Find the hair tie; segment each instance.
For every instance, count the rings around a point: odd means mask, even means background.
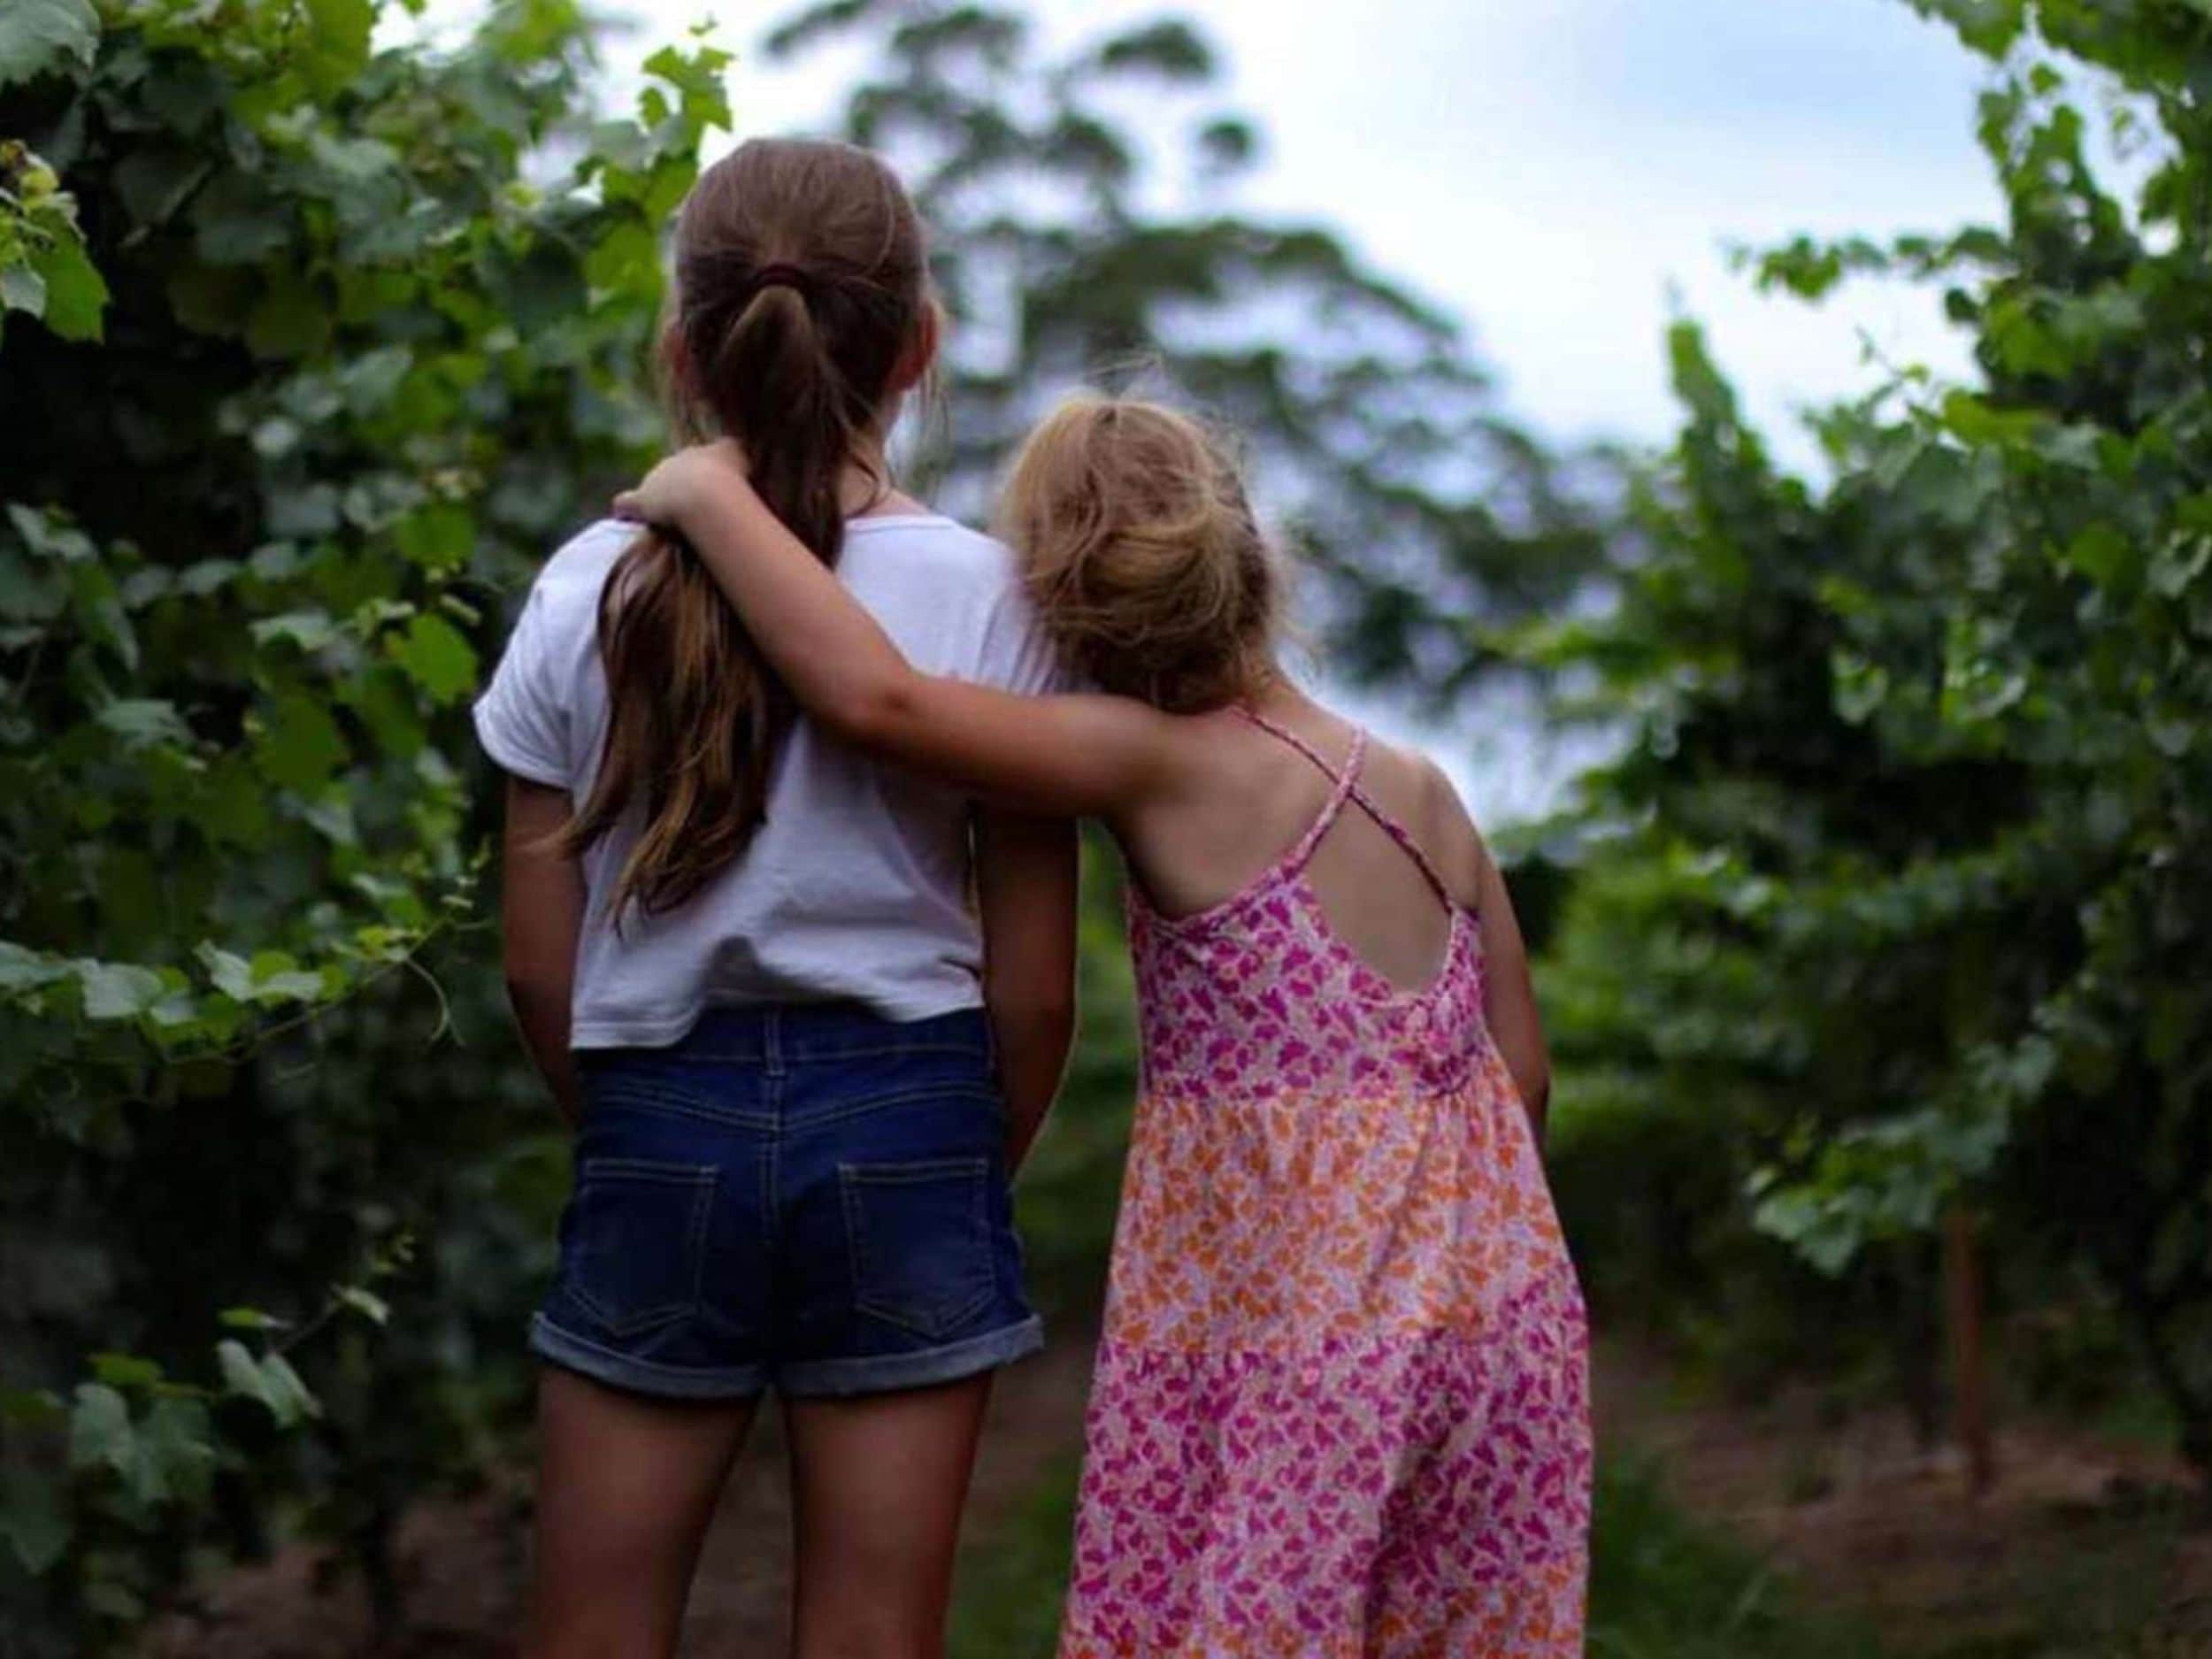
[[[796,265],[782,262],[772,262],[757,268],[747,286],[746,298],[748,302],[760,292],[771,287],[787,287],[796,291],[803,301],[811,301],[818,286],[811,274]]]

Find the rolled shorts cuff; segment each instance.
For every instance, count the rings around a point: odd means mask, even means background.
[[[619,1353],[568,1332],[540,1314],[533,1317],[529,1343],[531,1350],[544,1360],[624,1391],[664,1398],[696,1400],[750,1400],[764,1393],[769,1380],[766,1367],[756,1364],[712,1369],[668,1366]]]
[[[780,1394],[795,1398],[845,1397],[919,1387],[956,1380],[1013,1363],[1043,1348],[1044,1338],[1042,1318],[1033,1314],[1016,1324],[955,1343],[909,1353],[779,1364],[774,1380]]]

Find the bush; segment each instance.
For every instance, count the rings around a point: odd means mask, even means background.
[[[561,1182],[561,1146],[506,1028],[476,894],[480,840],[462,708],[502,606],[548,547],[636,468],[658,434],[643,370],[660,289],[656,237],[723,109],[713,50],[659,54],[635,119],[588,124],[577,113],[591,51],[584,14],[566,0],[503,4],[454,51],[371,50],[375,0],[31,0],[0,20],[0,1577],[10,1653],[83,1652],[114,1640],[208,1548],[257,1548],[292,1525],[350,1540],[392,1617],[382,1543],[399,1503],[428,1481],[466,1478],[517,1403],[522,1307]]]

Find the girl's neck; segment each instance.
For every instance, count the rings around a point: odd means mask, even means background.
[[[1277,719],[1294,719],[1302,714],[1322,712],[1319,705],[1277,665],[1270,664],[1243,702],[1254,711]]]
[[[872,450],[849,461],[840,481],[841,507],[848,518],[920,513],[927,511],[922,503],[897,488],[889,467],[879,450]]]

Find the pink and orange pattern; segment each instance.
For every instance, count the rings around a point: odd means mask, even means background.
[[[1349,801],[1396,838],[1451,903],[1417,844],[1357,785],[1364,738],[1356,737],[1327,808],[1290,855],[1237,896],[1194,917],[1166,918],[1132,891],[1131,929],[1143,1024],[1144,1080],[1118,1227],[1103,1339],[1094,1390],[1061,1659],[1173,1655],[1222,1659],[1555,1659],[1581,1653],[1591,1462],[1585,1311],[1524,1109],[1484,1020],[1483,966],[1476,918],[1455,905],[1444,968],[1425,991],[1399,991],[1333,930],[1305,872],[1313,849]]]

